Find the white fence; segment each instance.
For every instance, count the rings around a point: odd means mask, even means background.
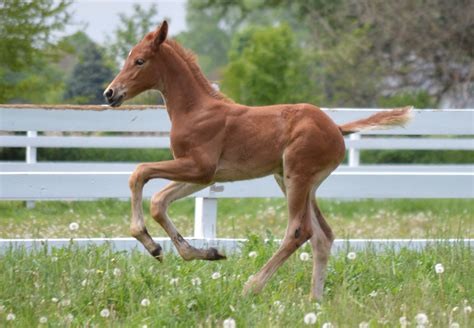
[[[36,161],[36,148],[168,148],[171,125],[165,109],[156,107],[111,109],[107,107],[51,108],[20,107],[4,105],[0,107],[0,131],[25,133],[21,135],[0,135],[0,147],[23,147],[27,149],[26,162],[0,162],[0,200],[84,200],[100,198],[128,198],[130,194],[127,181],[136,164],[122,163],[45,163]],[[404,128],[368,132],[362,135],[355,134],[345,140],[349,153],[349,162],[335,171],[321,187],[318,193],[319,197],[336,198],[474,198],[474,165],[360,165],[359,151],[363,149],[474,150],[474,109],[460,110],[415,110],[413,120]],[[235,197],[283,197],[282,193],[271,177],[260,179],[214,185],[193,195],[196,199],[195,228],[195,238],[215,238],[217,199]],[[377,109],[324,109],[339,124],[368,116],[381,110]],[[160,132],[160,136],[44,136],[42,132]],[[149,197],[168,182],[161,180],[152,180],[145,187],[144,196]]]

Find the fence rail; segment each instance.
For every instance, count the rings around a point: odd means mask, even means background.
[[[82,248],[91,246],[110,245],[113,250],[118,251],[131,251],[136,250],[145,253],[147,253],[142,244],[133,238],[56,238],[54,239],[0,239],[0,254],[16,249],[37,250],[47,247],[49,251],[54,248],[65,248],[73,246]],[[373,249],[376,251],[390,249],[397,251],[403,248],[414,250],[422,250],[427,246],[439,244],[462,244],[468,247],[474,248],[474,239],[336,239],[331,250],[332,253],[344,252],[349,250],[354,251],[361,251],[367,248]],[[188,237],[187,239],[192,246],[200,248],[216,247],[228,254],[238,253],[246,239],[240,239],[220,238],[208,239],[192,237]],[[154,238],[162,247],[164,252],[177,252],[169,238]],[[275,240],[278,244],[281,240]]]
[[[28,200],[30,204],[33,200],[74,199],[84,200],[100,198],[129,198],[128,177],[136,164],[102,163],[48,163],[36,162],[36,148],[169,148],[169,133],[172,126],[164,107],[148,107],[112,109],[100,106],[70,107],[0,105],[0,131],[11,132],[26,132],[26,135],[0,135],[0,147],[27,147],[26,163],[0,163],[0,199]],[[474,198],[474,165],[360,165],[360,150],[383,149],[474,150],[474,109],[458,110],[413,110],[413,120],[404,128],[368,132],[363,134],[354,134],[345,139],[349,154],[348,165],[342,166],[331,175],[318,192],[319,197],[342,198]],[[196,199],[195,236],[202,238],[215,238],[217,199],[232,197],[282,197],[282,193],[271,177],[260,179],[215,185],[193,195]],[[324,109],[327,114],[339,124],[366,117],[382,109]],[[160,136],[46,136],[43,132],[158,132]],[[145,186],[144,197],[149,197],[165,185],[166,180],[152,180]]]

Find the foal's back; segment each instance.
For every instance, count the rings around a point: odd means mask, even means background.
[[[256,107],[252,107],[235,104],[228,104],[223,109],[226,114],[223,150],[219,162],[215,181],[224,181],[254,178],[271,174],[282,174],[284,158],[296,156],[301,163],[316,168],[335,167],[341,162],[345,151],[343,137],[337,125],[322,111],[318,107],[308,104],[290,104]],[[290,152],[292,156],[287,156]]]

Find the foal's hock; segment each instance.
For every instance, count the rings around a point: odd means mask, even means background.
[[[317,107],[310,104],[286,104],[258,107],[251,107],[235,103],[212,87],[199,68],[192,53],[182,48],[177,42],[167,39],[168,25],[166,21],[155,31],[148,33],[130,52],[121,71],[104,92],[105,97],[110,105],[114,107],[148,89],[157,89],[163,94],[172,124],[170,139],[174,160],[139,164],[129,179],[132,207],[131,232],[156,259],[162,260],[162,247],[154,241],[146,230],[142,209],[142,193],[145,183],[151,179],[158,178],[174,180],[151,198],[151,215],[166,231],[180,255],[186,260],[200,259],[207,260],[217,260],[226,258],[217,249],[195,249],[181,236],[167,214],[167,209],[170,203],[217,182],[251,179],[272,174],[287,198],[289,219],[286,233],[279,249],[265,265],[245,286],[244,293],[260,291],[271,276],[303,243],[310,240],[313,251],[313,270],[311,295],[316,298],[322,298],[327,263],[334,238],[332,231],[318,207],[315,196],[318,187],[341,162],[345,155],[344,135],[369,129],[377,129],[404,124],[409,120],[410,107],[379,113],[367,118],[339,126]]]

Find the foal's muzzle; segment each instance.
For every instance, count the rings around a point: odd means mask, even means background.
[[[107,88],[104,92],[103,94],[108,104],[113,107],[117,107],[121,105],[125,99],[126,93],[127,92],[122,92],[115,90],[112,88]]]

